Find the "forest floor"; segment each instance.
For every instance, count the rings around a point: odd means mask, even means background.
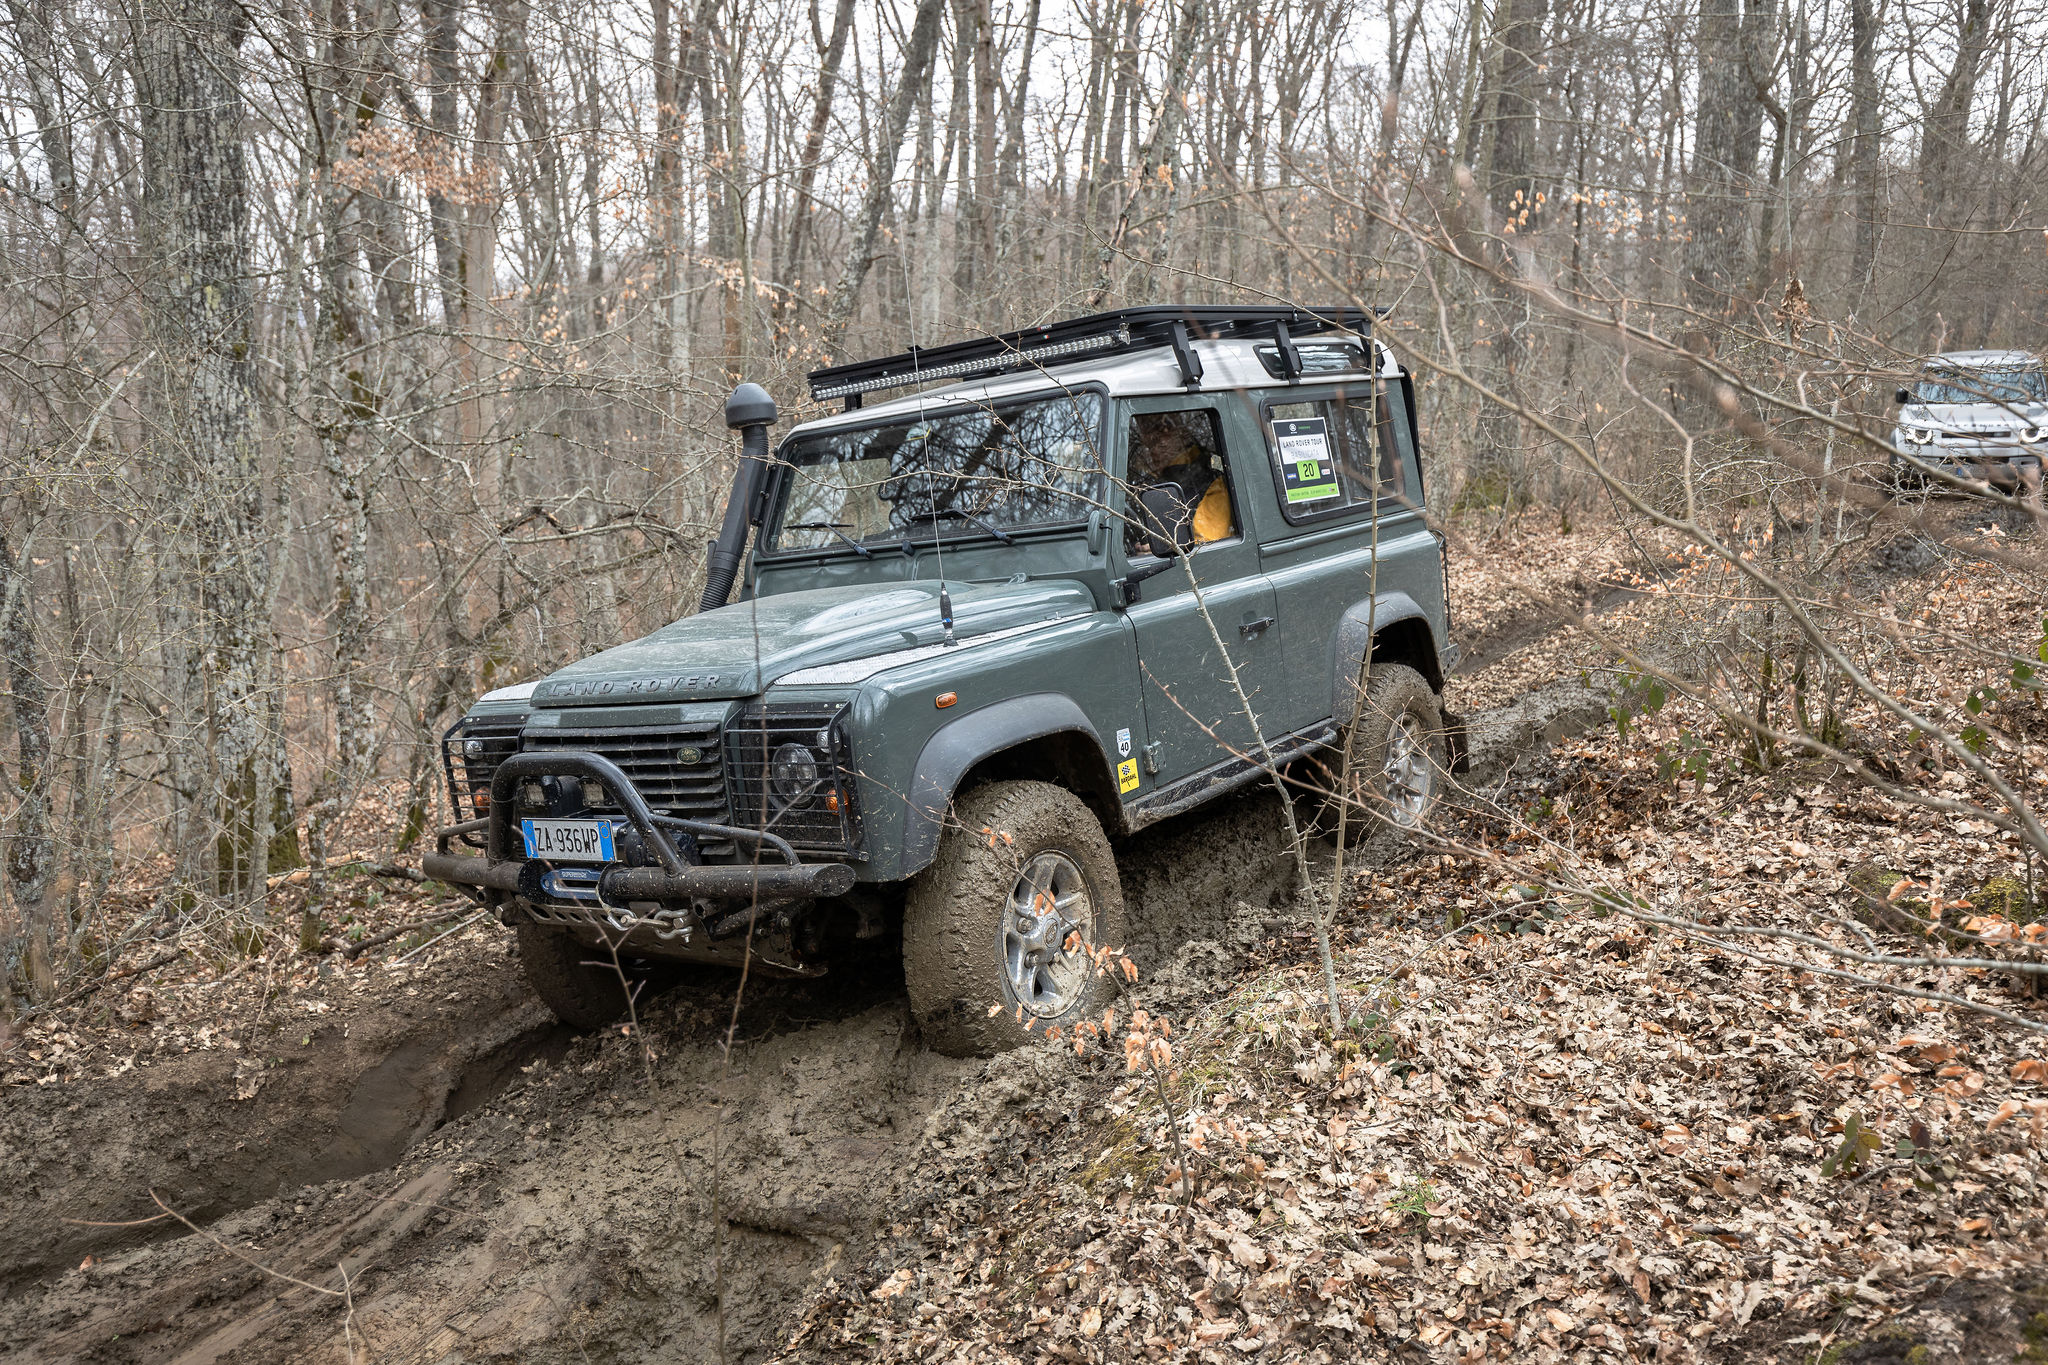
[[[1596,526],[1565,535],[1535,521],[1491,527],[1452,562],[1464,665],[1449,700],[1472,723],[1476,767],[1446,829],[1476,854],[1416,853],[1353,860],[1335,958],[1347,1026],[1334,1032],[1269,795],[1250,794],[1120,848],[1139,975],[1105,1045],[1062,1038],[982,1063],[947,1060],[921,1047],[889,961],[803,983],[707,979],[650,1000],[637,1025],[576,1038],[532,1002],[496,924],[453,917],[440,889],[370,875],[395,823],[373,808],[329,879],[328,942],[299,945],[304,879],[277,886],[273,936],[256,945],[203,914],[165,931],[147,870],[128,889],[102,987],[0,1028],[0,1359],[29,1361],[1278,1360],[2048,1360],[2048,1066],[2043,1038],[2012,1024],[1744,955],[1736,940],[1671,930],[1532,883],[1553,874],[1700,924],[1835,925],[1893,949],[1924,943],[1912,907],[2034,895],[2015,847],[1989,826],[1887,798],[1814,761],[1748,763],[1697,708],[1616,683],[1615,650],[1696,651],[1729,594],[1714,568]],[[1853,569],[1859,607],[1897,627],[1892,688],[1982,725],[1984,751],[2033,791],[2048,782],[2048,711],[1998,681],[1958,639],[2029,653],[2043,628],[2043,585],[1999,554],[2000,527],[1959,503],[1941,510],[1940,543],[1908,535],[1866,551]],[[1963,774],[1851,707],[1840,719],[1898,783],[1960,794]],[[1891,976],[2048,1022],[2024,981],[1928,968]],[[1552,628],[1557,612],[1590,613],[1584,630]]]

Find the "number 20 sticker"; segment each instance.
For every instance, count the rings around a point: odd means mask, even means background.
[[[1291,505],[1333,498],[1339,493],[1329,442],[1326,419],[1319,418],[1275,419],[1273,427],[1281,461],[1280,468],[1286,501]]]

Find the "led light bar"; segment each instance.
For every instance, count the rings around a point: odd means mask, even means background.
[[[1201,367],[1192,342],[1228,338],[1276,342],[1288,336],[1290,352],[1302,338],[1338,331],[1364,335],[1381,311],[1348,306],[1317,309],[1270,305],[1140,305],[931,347],[913,347],[900,354],[845,363],[811,371],[808,378],[813,400],[844,399],[849,408],[859,406],[863,394],[938,381],[955,381],[1029,370],[1043,363],[1158,347],[1172,347],[1188,389],[1200,387]],[[1292,372],[1300,363],[1291,359],[1284,368]]]
[[[998,355],[924,367],[915,363],[910,371],[813,388],[813,398],[819,402],[882,390],[941,380],[968,378],[984,374],[1000,374],[1076,355],[1129,346],[1132,339],[1128,326],[1119,326],[1113,332],[1000,352]]]

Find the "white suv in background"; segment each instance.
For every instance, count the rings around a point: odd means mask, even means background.
[[[1893,437],[1892,475],[1895,487],[1919,487],[1928,483],[1927,472],[1934,469],[1963,480],[1981,480],[1999,489],[2034,495],[2041,489],[2043,442],[2048,436],[2048,376],[2039,357],[2017,350],[1979,350],[1945,353],[1926,357],[1913,387],[1898,389],[1895,397],[1900,409]]]

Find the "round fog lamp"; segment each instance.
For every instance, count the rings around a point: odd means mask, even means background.
[[[770,781],[775,794],[787,804],[796,804],[808,797],[818,781],[818,764],[815,754],[806,746],[796,743],[786,743],[775,750],[770,763]]]

